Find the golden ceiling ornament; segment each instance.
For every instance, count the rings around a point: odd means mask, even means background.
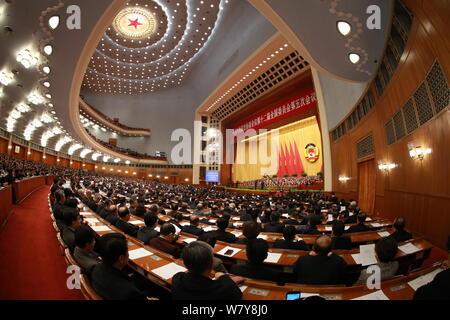
[[[117,33],[123,37],[127,39],[142,39],[147,38],[153,35],[157,30],[158,26],[157,21],[153,13],[146,9],[139,7],[130,7],[122,9],[115,18],[113,22],[113,26]]]

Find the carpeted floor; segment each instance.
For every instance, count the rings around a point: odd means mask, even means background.
[[[32,194],[19,206],[14,206],[14,211],[5,227],[0,233],[0,300],[9,299],[21,299],[32,300],[36,299],[67,300],[82,300],[83,296],[79,290],[69,290],[66,285],[66,280],[69,275],[65,273],[66,265],[64,258],[60,254],[55,230],[53,229],[47,202],[49,187],[45,186]]]

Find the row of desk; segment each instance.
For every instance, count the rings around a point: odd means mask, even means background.
[[[289,291],[301,291],[303,297],[311,295],[320,295],[328,299],[341,300],[354,299],[359,298],[371,300],[389,299],[396,300],[407,300],[412,299],[415,290],[423,284],[429,282],[440,269],[438,264],[415,271],[407,276],[403,276],[382,282],[380,289],[371,290],[364,286],[341,287],[315,286],[295,284],[280,286],[273,283],[248,279],[240,285],[244,300],[284,300]],[[144,245],[138,240],[126,235],[128,242],[130,256],[129,265],[140,274],[164,288],[170,290],[172,277],[177,273],[186,270],[181,259],[175,260],[170,256],[151,247]],[[114,232],[123,233],[115,227],[110,224],[85,207],[86,211],[81,213],[86,221],[98,235]],[[282,266],[290,265],[296,261],[299,255],[306,254],[296,250],[295,255],[285,250],[270,249],[274,253],[281,253],[280,259],[274,264]],[[422,251],[432,246],[423,239],[417,239],[411,242]],[[187,243],[195,240],[194,236],[182,234],[179,240]],[[226,246],[231,244],[218,243],[214,249],[216,255],[223,257],[218,253]],[[233,258],[245,260],[245,248],[241,250]],[[348,264],[356,264],[351,254],[343,255]],[[143,225],[142,219],[134,217],[129,222],[135,225]],[[230,245],[234,247],[240,245]],[[406,253],[398,253],[401,255]]]

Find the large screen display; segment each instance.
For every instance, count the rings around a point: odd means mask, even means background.
[[[213,182],[218,183],[219,181],[219,171],[207,171],[206,174],[206,182]]]

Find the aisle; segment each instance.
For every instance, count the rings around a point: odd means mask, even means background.
[[[14,211],[5,227],[0,233],[0,299],[50,299],[61,300],[74,299],[79,300],[84,298],[80,291],[67,289],[66,284],[67,274],[65,273],[66,265],[64,258],[60,254],[47,203],[47,198],[50,187],[46,186],[31,194],[20,206],[14,206]]]

